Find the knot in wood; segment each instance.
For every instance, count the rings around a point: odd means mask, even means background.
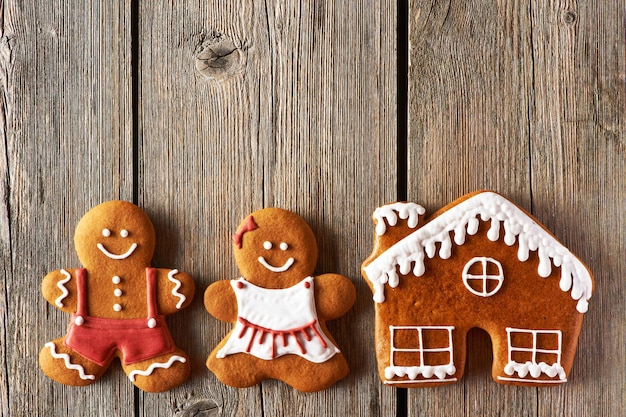
[[[188,406],[181,415],[181,417],[205,417],[216,416],[220,414],[220,408],[216,402],[212,400],[208,399],[205,399],[194,402],[189,408]]]
[[[220,37],[210,42],[201,45],[196,55],[195,67],[203,75],[208,78],[219,80],[236,74],[245,68],[246,60],[246,54],[241,48],[237,47],[231,39]]]
[[[575,11],[570,10],[563,12],[562,18],[563,22],[568,25],[572,25],[576,23],[577,19],[577,15]]]

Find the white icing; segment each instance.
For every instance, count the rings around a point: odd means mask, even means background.
[[[272,249],[273,246],[271,242],[267,241],[266,240],[263,244],[264,249],[268,250]]]
[[[122,310],[122,306],[121,305],[116,303],[116,304],[113,305],[113,310],[117,312],[121,311]]]
[[[57,287],[61,290],[62,294],[57,298],[56,297],[55,304],[60,308],[61,308],[65,305],[61,301],[66,298],[69,294],[69,292],[65,286],[65,284],[69,282],[71,280],[71,276],[66,270],[62,269],[60,271],[65,277],[57,283]]]
[[[504,369],[505,374],[512,376],[517,372],[519,378],[525,378],[529,373],[532,378],[536,378],[540,377],[542,373],[552,378],[558,376],[560,380],[565,380],[566,376],[564,369],[561,365],[562,333],[560,330],[544,330],[524,329],[507,327],[508,349],[508,362]],[[555,335],[557,339],[557,345],[556,349],[548,349],[538,346],[538,335]],[[532,336],[530,346],[513,346],[511,334],[521,334],[528,334]],[[515,362],[512,358],[512,352],[525,352],[531,354],[531,360],[524,363]],[[538,363],[536,362],[537,353],[549,354],[556,355],[556,361],[550,365],[543,361]]]
[[[63,359],[65,367],[70,370],[74,370],[79,373],[79,377],[83,380],[95,380],[95,376],[90,374],[86,374],[84,368],[80,365],[71,363],[69,355],[65,353],[57,353],[56,348],[53,342],[49,342],[45,344],[45,347],[49,348],[52,357],[56,359]]]
[[[153,363],[145,370],[132,370],[128,376],[131,381],[135,382],[136,375],[147,376],[151,375],[154,370],[158,368],[164,369],[168,369],[176,362],[186,363],[186,358],[177,355],[173,355],[167,362],[161,363],[157,362]]]
[[[384,373],[386,379],[389,380],[395,377],[407,377],[411,380],[415,380],[419,375],[428,380],[433,379],[433,376],[439,380],[443,380],[448,376],[453,376],[456,372],[456,368],[453,363],[453,349],[452,330],[454,330],[454,326],[389,326],[390,334],[390,365],[385,368]],[[448,347],[427,347],[423,335],[424,331],[447,331],[448,335]],[[415,341],[417,348],[396,348],[394,342],[395,330],[416,331]],[[419,354],[419,359],[420,365],[410,366],[399,366],[394,363],[394,352],[410,352]],[[425,363],[425,357],[424,353],[433,353],[435,352],[446,352],[450,357],[449,363],[441,365],[429,365]]]
[[[115,284],[120,284],[121,280],[122,279],[118,276],[114,276],[113,278],[112,276],[112,282]]]
[[[76,316],[74,320],[74,322],[77,326],[81,326],[84,322],[84,318],[81,316]]]
[[[108,251],[101,243],[97,243],[97,245],[96,245],[101,252],[106,256],[112,259],[116,260],[120,260],[128,258],[134,251],[137,247],[137,243],[133,243],[129,249],[128,250],[128,251],[122,254],[114,254]]]
[[[308,277],[294,286],[280,289],[268,289],[256,286],[242,278],[230,282],[237,298],[238,320],[226,344],[216,353],[219,359],[235,353],[248,353],[263,360],[270,360],[288,354],[295,354],[315,363],[324,362],[340,351],[327,337],[320,327],[316,311],[313,285],[314,281],[313,277]],[[262,327],[263,331],[254,328],[251,326]],[[248,324],[243,323],[240,318],[244,319]]]
[[[122,295],[122,290],[118,288],[117,287],[114,291],[114,295],[117,297],[121,297]]]
[[[517,373],[520,378],[525,378],[529,373],[532,378],[536,378],[540,377],[542,373],[552,378],[557,376],[562,380],[566,378],[566,375],[563,367],[558,363],[553,363],[551,366],[544,362],[535,363],[530,361],[523,363],[519,363],[515,361],[509,361],[503,370],[507,375],[512,376],[517,372]]]
[[[397,385],[410,384],[431,383],[442,383],[446,384],[451,382],[455,382],[459,379],[455,378],[448,378],[442,379],[430,378],[432,379],[400,380],[386,380],[382,382],[386,385]]]
[[[180,309],[182,305],[186,300],[186,296],[182,294],[178,291],[179,289],[182,285],[181,281],[175,278],[173,276],[179,272],[177,269],[172,269],[168,274],[168,278],[171,282],[175,284],[175,286],[172,291],[172,295],[173,295],[179,298],[179,302],[176,305],[176,309]]]
[[[414,228],[418,225],[419,217],[425,213],[425,209],[421,206],[415,203],[403,203],[399,202],[390,204],[377,208],[374,212],[373,216],[376,221],[376,233],[380,236],[386,232],[386,225],[384,220],[386,219],[388,224],[393,227],[397,224],[398,217],[401,219],[408,219],[408,225],[410,228]]]
[[[472,197],[449,209],[391,247],[363,269],[374,286],[374,301],[378,303],[384,302],[384,284],[388,283],[392,288],[398,285],[399,279],[396,272],[396,265],[403,271],[409,271],[414,262],[413,272],[417,277],[425,274],[424,255],[433,258],[436,254],[436,243],[441,245],[440,256],[444,259],[450,255],[451,239],[449,233],[453,233],[455,244],[460,245],[464,243],[465,233],[472,235],[478,231],[478,216],[485,221],[491,220],[491,226],[488,233],[488,239],[498,239],[500,226],[504,226],[504,241],[508,246],[518,242],[518,259],[523,262],[529,259],[529,251],[537,251],[539,258],[538,274],[543,277],[550,275],[552,264],[561,268],[560,288],[564,291],[571,291],[572,298],[578,301],[577,310],[582,313],[586,313],[593,286],[591,275],[585,266],[566,248],[520,209],[500,195],[490,192],[483,192]]]
[[[391,379],[395,377],[403,377],[407,376],[410,380],[415,380],[420,375],[427,379],[433,378],[433,375],[440,380],[444,379],[448,376],[453,376],[456,372],[456,366],[449,364],[448,365],[424,366],[389,366],[385,368],[384,373],[386,379]]]
[[[262,264],[264,267],[273,272],[284,272],[288,270],[293,264],[295,260],[293,257],[288,258],[288,260],[281,266],[277,267],[270,264],[266,261],[264,257],[260,256],[257,261]]]
[[[129,233],[127,230],[124,229],[120,231],[120,236],[124,238],[128,237]]]
[[[105,228],[105,229],[102,230],[102,235],[105,237],[109,237],[111,234],[110,230]]]
[[[493,258],[483,257],[476,257],[467,262],[462,272],[462,277],[464,285],[471,293],[481,297],[489,297],[497,293],[501,287],[504,279],[503,270],[501,263]],[[470,267],[476,263],[482,263],[482,270],[481,274],[475,275],[469,273]],[[487,274],[487,263],[491,263],[495,264],[498,270],[498,275],[491,275]],[[477,280],[482,281],[482,291],[478,291],[470,285],[470,281],[475,281]],[[497,287],[489,291],[488,290],[488,281],[498,281]]]
[[[283,242],[281,242],[279,246],[281,250],[285,251],[286,250],[290,247],[289,246],[287,243]]]
[[[150,318],[147,324],[149,328],[155,328],[157,323],[155,318]]]

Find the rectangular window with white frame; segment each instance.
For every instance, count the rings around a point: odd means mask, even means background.
[[[385,370],[386,384],[394,384],[428,382],[447,382],[456,380],[456,378],[448,378],[456,373],[453,358],[453,345],[452,332],[455,326],[390,326],[390,364]],[[393,378],[405,378],[409,378],[398,380]]]
[[[503,371],[508,377],[497,377],[501,380],[508,381],[542,383],[561,383],[566,381],[565,371],[561,365],[562,345],[562,332],[558,330],[521,329],[506,327],[508,346],[508,362]]]

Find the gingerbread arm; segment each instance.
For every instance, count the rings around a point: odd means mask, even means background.
[[[204,294],[204,304],[206,309],[211,315],[220,320],[231,323],[236,321],[238,313],[236,296],[231,285],[231,280],[221,280],[210,285],[206,290]]]
[[[174,270],[159,268],[155,268],[157,275],[157,300],[159,311],[163,315],[171,314],[183,309],[189,305],[193,299],[195,292],[195,286],[194,282],[190,276],[184,272],[173,269]]]
[[[348,278],[338,274],[324,274],[315,277],[314,285],[315,289],[316,308],[318,316],[323,320],[330,320],[335,319],[345,314],[353,305],[356,300],[356,291],[354,286]]]
[[[77,296],[76,269],[62,269],[48,273],[42,282],[41,288],[43,296],[50,304],[63,311],[70,313],[76,312],[77,306]]]

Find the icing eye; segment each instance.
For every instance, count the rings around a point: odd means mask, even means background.
[[[288,247],[289,247],[287,243],[283,242],[280,245],[280,249],[284,251],[288,249]]]
[[[121,237],[125,237],[124,238],[128,237],[129,233],[127,230],[123,229],[120,233]]]
[[[267,250],[270,250],[272,247],[273,246],[271,242],[267,241],[263,243],[263,247]]]
[[[105,237],[109,237],[111,234],[110,230],[106,228],[102,230],[102,235]]]

